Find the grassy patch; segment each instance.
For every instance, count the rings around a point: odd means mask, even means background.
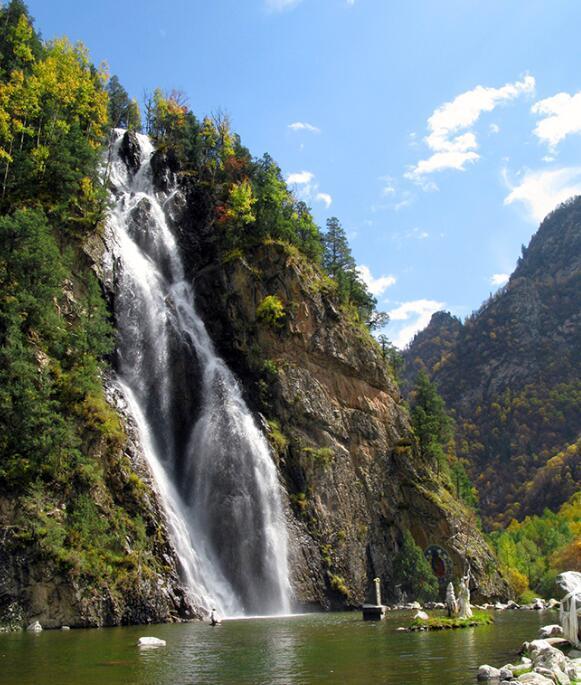
[[[280,425],[278,421],[273,419],[267,421],[270,430],[268,434],[273,445],[279,454],[285,451],[288,445],[288,439],[281,430]]]
[[[332,449],[328,447],[315,448],[309,447],[305,447],[303,450],[304,454],[311,458],[314,463],[320,464],[325,467],[329,466],[333,460],[334,456],[334,453]]]
[[[409,626],[409,630],[414,631],[425,629],[426,630],[442,630],[471,627],[491,624],[495,621],[492,616],[485,612],[474,612],[473,616],[467,619],[455,618],[449,618],[445,616],[431,617],[426,621],[419,619],[414,619]]]

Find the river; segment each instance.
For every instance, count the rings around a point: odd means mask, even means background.
[[[7,685],[284,685],[338,684],[457,685],[475,684],[477,667],[484,663],[499,666],[516,659],[516,652],[523,641],[535,638],[540,626],[557,621],[554,612],[512,612],[496,613],[494,625],[459,630],[410,634],[395,631],[410,614],[392,612],[382,623],[362,622],[360,612],[303,615],[275,618],[231,620],[215,628],[198,623],[64,631],[45,631],[39,634],[22,633],[0,634],[0,683]],[[137,639],[146,634],[167,640],[167,647],[145,650],[136,647]]]

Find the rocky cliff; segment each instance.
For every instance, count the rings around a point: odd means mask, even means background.
[[[426,369],[457,418],[459,452],[472,463],[472,475],[480,491],[482,510],[489,525],[540,511],[547,504],[557,508],[578,488],[581,476],[575,443],[581,430],[579,414],[581,339],[580,289],[581,281],[581,199],[577,198],[558,209],[545,219],[522,256],[509,282],[463,324],[448,314],[436,313],[427,329],[418,334],[406,352],[406,375],[409,383],[419,368]],[[560,475],[553,481],[546,476],[550,472]]]
[[[391,371],[365,327],[355,323],[339,306],[325,277],[293,247],[268,239],[247,250],[221,254],[215,242],[215,226],[199,204],[199,190],[187,175],[168,209],[180,238],[194,285],[197,306],[221,355],[242,381],[249,405],[260,415],[271,442],[288,499],[288,516],[292,542],[292,571],[295,594],[300,603],[330,607],[356,605],[368,597],[372,578],[381,577],[388,596],[394,597],[393,561],[401,544],[403,529],[410,528],[417,543],[424,549],[431,545],[444,547],[452,561],[454,576],[462,572],[467,556],[474,570],[477,590],[488,596],[505,594],[505,586],[494,570],[494,559],[472,520],[470,512],[456,501],[430,466],[418,460],[406,410]],[[162,184],[177,169],[160,154],[154,165]],[[281,304],[282,312],[270,317],[264,304],[270,301]]]
[[[156,153],[152,165],[160,192],[178,184],[165,209],[182,249],[199,310],[218,349],[242,383],[246,399],[269,438],[283,488],[289,533],[292,584],[296,605],[329,608],[352,607],[370,598],[372,578],[381,577],[386,599],[395,599],[397,579],[392,565],[408,528],[420,548],[436,550],[448,576],[459,576],[470,562],[475,593],[486,597],[505,596],[508,588],[495,569],[495,561],[469,510],[457,501],[432,466],[419,458],[408,415],[391,370],[368,331],[341,307],[327,277],[293,246],[264,238],[250,248],[223,253],[216,238],[216,227],[206,192],[169,153]],[[146,465],[136,431],[123,400],[115,388],[112,372],[105,369],[101,376],[103,405],[85,408],[81,424],[83,461],[71,481],[55,486],[41,482],[18,494],[0,491],[0,623],[16,628],[38,619],[44,627],[110,625],[187,619],[200,615],[188,603],[151,474]],[[98,230],[86,238],[69,299],[74,302],[76,287],[95,270],[110,306],[112,287],[102,263],[106,249]],[[127,166],[137,163],[136,140],[127,134],[123,148]],[[146,207],[142,217],[136,212],[134,231],[148,231]],[[195,387],[197,369],[186,369],[188,377]],[[191,402],[200,401],[192,391]]]

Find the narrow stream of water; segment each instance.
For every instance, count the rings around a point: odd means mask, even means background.
[[[397,612],[380,623],[362,622],[360,613],[316,614],[287,617],[228,621],[215,628],[199,623],[157,626],[45,632],[37,635],[22,633],[0,635],[0,683],[7,685],[200,685],[309,685],[313,684],[458,685],[475,684],[477,667],[484,663],[499,666],[517,659],[516,653],[523,641],[536,638],[540,625],[556,622],[556,612],[507,612],[495,614],[495,625],[460,630],[409,634],[395,631],[410,615]],[[137,638],[146,634],[167,640],[166,648],[139,650],[136,646]]]

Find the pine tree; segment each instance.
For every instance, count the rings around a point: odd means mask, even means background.
[[[330,217],[326,223],[326,231],[323,235],[323,244],[324,248],[323,261],[323,265],[328,274],[333,278],[337,280],[343,275],[355,270],[355,262],[350,249],[345,231],[336,217]]]
[[[129,110],[131,103],[127,92],[120,82],[117,76],[113,75],[107,85],[107,92],[109,97],[108,104],[108,108],[109,124],[111,128],[129,128],[128,123]]]
[[[393,570],[395,583],[401,585],[403,590],[415,600],[419,599],[424,601],[436,599],[438,592],[438,581],[432,570],[421,549],[415,542],[410,532],[406,530],[403,535],[403,540],[400,548],[394,559]]]
[[[447,465],[447,459],[445,450],[453,435],[453,423],[447,414],[444,401],[422,369],[418,374],[414,388],[412,409],[411,410],[412,425],[419,443],[420,453],[424,459],[436,464],[440,468],[445,469]]]
[[[142,131],[141,113],[137,100],[134,98],[129,101],[127,112],[127,122],[126,124],[128,129],[133,131],[140,132]]]

